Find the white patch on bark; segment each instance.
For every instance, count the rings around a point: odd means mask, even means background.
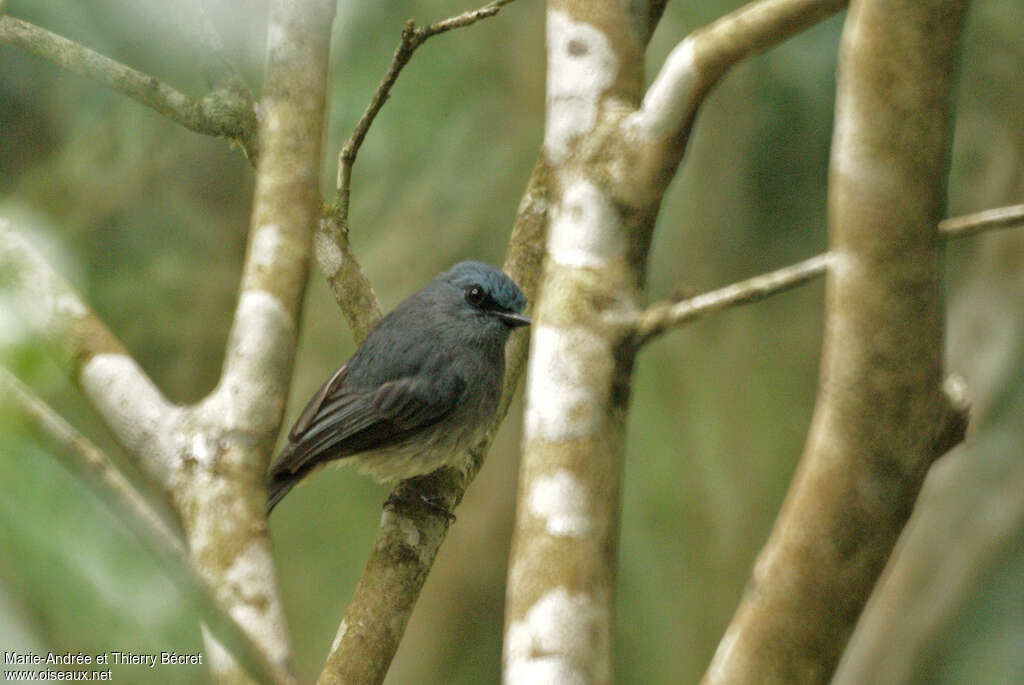
[[[285,623],[282,604],[277,600],[278,595],[274,582],[273,560],[265,540],[254,537],[225,571],[225,582],[234,596],[230,614],[267,652],[271,660],[277,663],[285,661],[290,653],[290,647],[279,630]]]
[[[182,447],[183,437],[180,430],[180,422],[183,411],[166,400],[133,359],[123,354],[99,354],[91,358],[82,368],[80,379],[83,390],[106,421],[110,428],[129,451],[144,458],[147,465],[160,465],[162,483]]]
[[[326,231],[320,230],[316,230],[314,234],[314,251],[320,267],[326,278],[333,278],[339,271],[341,267],[343,259],[343,255],[337,244]]]
[[[527,659],[510,663],[506,669],[503,678],[504,685],[586,685],[587,682],[583,673],[562,657],[549,656]]]
[[[547,593],[528,610],[522,620],[512,622],[507,632],[503,683],[507,685],[536,685],[540,683],[606,683],[610,677],[611,669],[606,657],[609,623],[601,605],[585,594],[571,594],[562,586]]]
[[[267,26],[266,43],[268,53],[274,53],[275,61],[292,61],[296,52],[296,47],[293,42],[294,36],[290,37],[289,33],[283,24],[272,22]]]
[[[422,539],[421,533],[413,521],[406,517],[396,514],[391,508],[383,508],[380,525],[381,531],[389,531],[391,535],[397,535],[402,542],[418,555],[421,564],[428,566],[429,549],[421,545]]]
[[[229,677],[241,669],[235,662],[232,656],[220,643],[208,629],[205,624],[200,624],[204,641],[209,668],[217,682],[227,682]]]
[[[573,21],[566,13],[552,10],[547,13],[548,73],[547,96],[547,116],[544,146],[548,161],[556,165],[565,160],[573,138],[591,130],[597,122],[600,99],[605,90],[614,82],[618,68],[618,62],[610,43],[602,32],[590,24]]]
[[[49,312],[51,317],[59,317],[67,319],[72,318],[78,318],[85,315],[88,311],[86,306],[78,297],[71,293],[63,292],[64,293],[48,294],[45,298],[45,306]]]
[[[245,291],[240,299],[228,344],[228,358],[220,383],[206,404],[216,423],[229,430],[256,430],[277,420],[283,404],[283,396],[277,380],[288,348],[295,333],[294,322],[278,299],[266,291],[254,289]]]
[[[587,437],[599,429],[604,418],[601,392],[610,382],[613,364],[609,350],[602,339],[583,327],[568,328],[539,324],[534,333],[528,369],[527,388],[526,438],[554,441]]]
[[[271,223],[262,225],[257,229],[253,238],[251,250],[251,258],[254,265],[266,268],[272,267],[276,260],[278,251],[283,243],[282,233],[277,225]]]
[[[624,120],[624,127],[627,132],[654,139],[663,139],[679,131],[696,104],[695,91],[698,80],[692,38],[686,38],[673,49],[646,94],[639,109]]]
[[[840,105],[836,112],[830,165],[832,174],[842,176],[840,189],[848,193],[854,193],[863,198],[883,198],[899,194],[899,187],[902,182],[901,177],[890,164],[873,154],[867,149],[863,134],[872,128],[873,112],[861,111],[864,106],[847,98],[839,100]],[[866,210],[875,211],[869,205]],[[836,194],[842,200],[843,195]]]
[[[583,537],[588,534],[592,526],[592,521],[587,512],[587,499],[585,487],[568,470],[560,469],[550,476],[540,476],[533,481],[528,497],[528,506],[530,513],[544,520],[546,529],[549,534],[560,537]]]
[[[225,476],[216,473],[214,469],[199,468],[201,469],[181,469],[176,475],[171,487],[176,493],[188,492],[197,513],[187,532],[193,556],[201,556],[204,550],[217,548],[224,536],[223,530],[226,522],[244,520],[249,515],[244,503]],[[179,494],[179,498],[185,497]]]
[[[403,536],[405,544],[414,549],[418,547],[421,537],[419,531],[413,522],[403,516],[399,521],[399,529]]]
[[[331,646],[330,653],[334,653],[340,645],[343,638],[346,633],[348,628],[346,620],[343,619],[340,623],[333,642]]]
[[[202,431],[197,431],[192,435],[190,445],[190,455],[198,462],[204,466],[212,466],[216,458],[218,451],[216,445],[212,443],[210,436],[206,433]]]
[[[521,214],[527,212],[535,214],[541,214],[549,210],[549,203],[542,194],[534,192],[529,192],[523,196],[517,208],[517,214]]]
[[[553,213],[548,242],[548,251],[552,260],[561,265],[569,267],[601,267],[622,256],[625,250],[620,229],[620,221],[613,205],[597,186],[584,179],[576,179],[566,184],[561,203]]]
[[[9,270],[8,280],[0,283],[0,325],[0,343],[17,344],[34,334],[41,334],[59,340],[65,337],[68,326],[76,320],[88,314],[88,308],[62,277],[54,269],[40,250],[49,247],[46,233],[34,232],[31,243],[23,234],[11,230],[9,222],[0,219],[0,267],[5,273]],[[45,251],[59,263],[66,262],[62,269],[73,270],[70,260],[55,249]]]

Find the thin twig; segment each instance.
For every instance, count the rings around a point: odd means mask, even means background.
[[[687,323],[707,314],[725,309],[732,306],[750,303],[787,290],[807,282],[825,273],[830,260],[827,252],[789,266],[763,274],[681,301],[655,303],[637,316],[634,323],[636,340],[640,346],[672,327]],[[943,220],[939,224],[939,234],[944,240],[974,235],[986,231],[1024,226],[1024,205],[1013,205]]]
[[[771,295],[779,293],[809,281],[823,274],[828,266],[829,254],[824,253],[786,267],[748,279],[675,303],[665,302],[654,304],[637,317],[635,325],[635,334],[639,344],[643,344],[669,328],[687,323],[707,314],[733,306],[757,301]]]
[[[348,237],[352,168],[359,150],[373,122],[385,103],[402,70],[410,60],[416,49],[431,37],[455,29],[468,26],[482,19],[496,15],[502,7],[513,0],[495,0],[487,5],[419,28],[411,19],[402,30],[401,38],[383,78],[358,122],[338,154],[337,195],[324,209],[316,238],[315,255],[334,295],[349,323],[356,341],[360,342],[382,316],[381,307],[371,284],[352,251]]]
[[[75,429],[4,367],[0,367],[0,402],[13,408],[28,425],[59,448],[54,455],[61,463],[94,488],[102,501],[113,509],[120,519],[127,523],[141,543],[162,562],[163,566],[184,596],[190,600],[201,620],[227,650],[240,661],[251,675],[262,683],[286,683],[286,679],[240,626],[231,618],[191,562],[181,536],[170,527],[135,488],[112,464],[108,456]]]
[[[337,187],[339,204],[347,217],[348,200],[350,189],[351,169],[359,149],[372,123],[388,98],[391,90],[402,70],[410,60],[416,49],[429,38],[448,31],[470,25],[482,19],[496,15],[504,5],[508,4],[513,0],[496,0],[480,8],[460,14],[423,27],[417,27],[414,21],[409,20],[403,29],[400,42],[394,53],[390,64],[381,82],[356,126],[339,153]]]
[[[1011,228],[1024,225],[1024,204],[1018,204],[979,212],[952,218],[941,221],[939,225],[940,231],[945,238],[956,238],[970,236],[985,231],[994,229]]]
[[[201,134],[228,138],[238,143],[250,159],[256,159],[256,140],[255,115],[251,106],[240,93],[233,89],[221,89],[213,92],[200,102],[152,77],[54,33],[30,23],[10,16],[0,16],[0,41],[15,46],[51,61],[63,68],[96,81],[149,107],[188,129]]]

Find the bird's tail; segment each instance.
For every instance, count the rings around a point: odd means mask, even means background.
[[[290,442],[270,467],[267,480],[267,489],[268,497],[266,511],[268,517],[280,500],[296,485],[309,474],[312,469],[308,466],[293,470],[288,467],[293,447]]]
[[[270,472],[267,485],[268,498],[266,509],[266,515],[269,516],[276,505],[303,477],[305,473],[298,474],[285,470],[274,472]]]

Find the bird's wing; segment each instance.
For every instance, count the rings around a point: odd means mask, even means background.
[[[289,441],[295,442],[301,434],[308,430],[327,398],[337,394],[343,384],[346,375],[347,365],[342,365],[314,395],[307,404],[296,421],[289,434]]]
[[[451,412],[465,388],[465,383],[458,374],[448,373],[428,380],[422,375],[399,378],[372,389],[345,388],[343,370],[339,370],[314,397],[304,411],[290,434],[288,446],[272,469],[272,473],[290,472],[294,473],[308,469],[316,463],[394,444],[411,434],[438,422]]]

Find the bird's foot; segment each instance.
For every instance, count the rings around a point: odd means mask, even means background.
[[[441,496],[427,493],[416,487],[402,485],[392,491],[384,503],[384,508],[391,506],[400,505],[423,506],[431,512],[444,516],[450,524],[456,522],[456,516],[445,506],[445,502]]]

